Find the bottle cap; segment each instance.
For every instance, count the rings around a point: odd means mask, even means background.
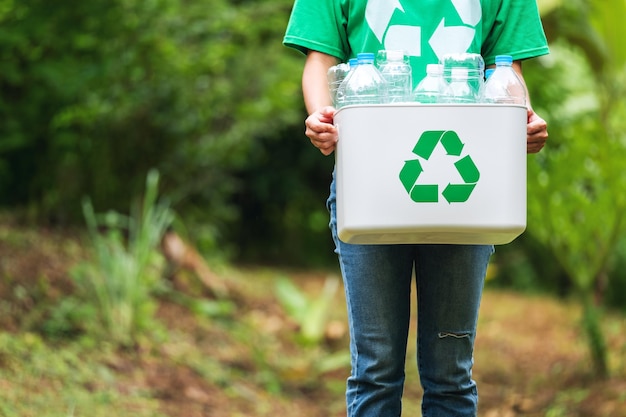
[[[467,78],[469,74],[469,69],[460,67],[456,67],[451,69],[451,74],[452,78],[457,79],[463,78]]]
[[[374,61],[375,56],[374,53],[360,53],[358,54],[357,55],[358,62],[359,64],[364,63],[373,63]]]
[[[443,72],[443,65],[439,64],[428,64],[426,68],[427,75],[428,74],[435,75],[441,75]]]
[[[495,57],[495,61],[496,65],[511,65],[513,60],[511,55],[498,55]]]
[[[376,62],[381,65],[392,62],[394,63],[398,63],[402,62],[408,64],[409,62],[409,57],[404,50],[387,50],[383,49],[378,51],[376,57]]]
[[[447,54],[442,58],[441,63],[443,65],[444,77],[447,79],[452,76],[452,70],[455,68],[464,68],[468,70],[469,77],[477,79],[482,79],[484,75],[484,60],[480,54],[468,53],[456,53],[454,54]]]

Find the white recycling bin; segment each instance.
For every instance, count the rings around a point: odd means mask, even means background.
[[[336,151],[337,225],[339,237],[343,242],[361,244],[392,244],[415,243],[450,244],[506,244],[518,237],[526,228],[526,107],[519,105],[478,104],[432,104],[407,103],[380,105],[351,105],[338,110],[335,117],[339,138]]]

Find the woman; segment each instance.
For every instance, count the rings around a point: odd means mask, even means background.
[[[410,291],[413,272],[416,278],[418,309],[418,369],[423,390],[422,409],[423,417],[473,417],[477,415],[477,390],[471,374],[478,313],[487,264],[494,249],[489,245],[361,245],[347,244],[338,239],[336,225],[335,183],[333,179],[327,205],[330,212],[330,225],[341,267],[345,289],[350,329],[351,373],[346,384],[347,416],[372,417],[400,416],[403,391],[406,349],[410,316]],[[362,52],[375,52],[381,49],[403,49],[409,53],[414,85],[424,76],[427,63],[436,63],[447,53],[480,53],[488,66],[493,66],[496,55],[511,55],[515,59],[513,66],[520,76],[522,60],[549,53],[535,0],[296,0],[283,43],[306,54],[302,82],[304,101],[309,115],[305,121],[306,133],[313,145],[327,156],[334,151],[337,141],[337,131],[333,124],[334,110],[331,104],[326,75],[329,68]],[[528,106],[527,152],[534,153],[542,149],[548,137],[546,122]],[[379,151],[384,152],[384,140]]]

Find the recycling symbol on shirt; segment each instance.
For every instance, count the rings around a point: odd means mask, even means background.
[[[468,200],[478,181],[480,176],[478,169],[469,155],[461,157],[464,145],[455,131],[425,131],[418,140],[412,152],[420,158],[406,161],[399,175],[400,180],[412,200],[417,203],[435,203],[439,201],[439,184],[422,184],[419,180],[424,170],[420,161],[428,161],[438,144],[442,146],[450,160],[450,169],[454,166],[463,182],[455,184],[448,183],[442,191],[441,194],[448,203],[462,203]]]
[[[370,28],[385,49],[396,49],[405,50],[409,56],[422,56],[422,27],[391,23],[395,11],[406,12],[401,0],[368,0],[365,13],[365,18]],[[446,18],[442,16],[428,43],[440,60],[446,53],[462,53],[467,52],[474,38],[476,31],[476,27],[482,19],[482,9],[480,0],[449,0],[454,7],[463,25],[457,26],[446,26]]]

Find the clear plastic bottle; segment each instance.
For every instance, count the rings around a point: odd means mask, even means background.
[[[358,64],[344,79],[337,92],[337,100],[339,107],[355,104],[383,104],[388,102],[388,89],[386,81],[374,63],[374,53],[359,53],[357,56]]]
[[[426,68],[426,75],[418,84],[414,90],[413,96],[415,101],[420,103],[427,104],[437,103],[442,101],[442,97],[446,89],[446,84],[443,75],[443,65],[439,64],[428,64]]]
[[[482,96],[482,101],[488,103],[515,104],[527,105],[526,89],[522,81],[512,67],[512,57],[508,55],[498,55],[496,58],[496,67],[494,71],[485,83]]]
[[[338,105],[337,100],[337,92],[340,86],[344,79],[350,71],[350,65],[346,63],[341,63],[336,65],[329,68],[327,75],[328,82],[330,95],[334,106],[336,107]]]
[[[472,84],[468,68],[456,67],[458,68],[452,68],[450,74],[450,81],[444,94],[443,102],[448,103],[477,103],[480,99],[480,91]]]
[[[480,94],[484,85],[484,70],[485,66],[483,57],[479,54],[473,53],[454,53],[445,55],[442,57],[441,62],[444,67],[444,79],[448,84],[452,82],[452,74],[455,68],[461,68],[467,70],[467,82],[480,98]]]
[[[411,101],[412,77],[412,71],[409,63],[409,59],[403,50],[380,50],[377,55],[376,64],[386,81],[388,86],[388,103],[399,103]]]

